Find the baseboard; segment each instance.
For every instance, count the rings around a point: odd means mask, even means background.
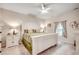
[[[74,45],[74,43],[65,41],[63,43]]]

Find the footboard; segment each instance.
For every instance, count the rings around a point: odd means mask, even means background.
[[[45,50],[45,49],[49,49],[48,48],[57,44],[58,35],[55,33],[51,33],[53,34],[50,33],[48,34],[46,34],[38,36],[32,37],[32,54],[35,55]]]

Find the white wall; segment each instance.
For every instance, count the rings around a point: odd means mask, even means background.
[[[76,39],[73,39],[73,34],[74,36],[75,31],[79,31],[79,29],[73,29],[71,26],[71,22],[75,20],[78,22],[79,22],[79,10],[77,10],[75,11],[71,13],[70,13],[68,17],[66,17],[67,19],[67,32],[68,36],[67,34],[69,40],[71,41],[68,41],[73,43],[75,41],[72,41]]]
[[[40,24],[44,22],[44,20],[43,20],[38,17],[34,15],[30,14],[27,15],[14,12],[9,10],[3,9],[1,9],[2,14],[1,12],[2,19],[8,26],[13,27],[17,27],[21,25],[22,25],[22,29],[24,30],[25,29],[40,29]]]
[[[36,21],[34,21],[30,20],[32,21],[27,21],[23,23],[22,24],[22,30],[26,29],[30,30],[35,29],[38,31],[40,31],[40,27],[41,21],[40,22]]]
[[[45,29],[47,33],[53,33],[54,31],[54,25],[53,21],[49,20],[47,20],[46,19],[45,24],[49,24],[50,22],[51,26],[52,27],[46,27],[46,29]],[[53,20],[53,19],[52,18],[52,20]]]
[[[72,34],[76,31],[79,31],[79,29],[72,29],[71,24],[72,21],[77,20],[75,21],[79,22],[79,10],[74,10],[76,11],[72,11],[68,13],[63,15],[60,17],[56,18],[56,21],[59,21],[57,22],[66,20],[67,22],[66,21],[67,25],[67,37],[66,41],[69,43],[72,43],[73,45],[73,39],[74,41],[73,36],[75,34]]]

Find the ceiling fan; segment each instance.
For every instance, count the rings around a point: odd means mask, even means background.
[[[40,10],[42,14],[44,13],[48,13],[48,10],[50,10],[50,7],[49,9],[45,3],[42,3],[41,6],[41,10]]]

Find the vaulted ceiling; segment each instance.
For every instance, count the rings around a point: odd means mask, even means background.
[[[50,9],[47,14],[41,14],[40,10],[41,8],[41,3],[2,3],[1,5],[0,3],[0,7],[6,9],[16,12],[24,14],[32,14],[37,16],[41,18],[48,19],[46,18],[56,17],[64,14],[68,12],[72,11],[76,8],[79,8],[79,4],[77,3],[46,3],[46,6],[50,8]]]
[[[16,24],[17,25],[21,23],[28,22],[26,21],[36,22],[40,22],[40,20],[44,20],[42,21],[48,20],[52,18],[56,18],[67,13],[72,12],[77,9],[79,9],[79,4],[77,3],[46,3],[46,7],[50,8],[51,9],[47,11],[49,12],[45,14],[41,14],[40,9],[41,11],[41,3],[0,3],[0,8],[1,8],[3,13],[2,14],[3,18],[2,16],[2,20],[6,22],[6,23],[11,25]]]

